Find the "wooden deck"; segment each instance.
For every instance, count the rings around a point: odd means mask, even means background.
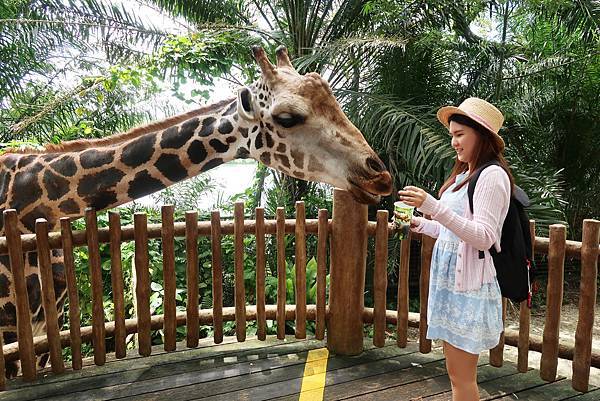
[[[100,400],[125,399],[148,400],[299,400],[305,371],[305,362],[309,351],[325,347],[325,343],[314,339],[300,340],[289,337],[284,341],[270,338],[265,341],[250,339],[243,343],[237,343],[234,338],[226,338],[223,344],[215,345],[206,339],[198,349],[186,349],[182,343],[176,352],[166,353],[156,346],[151,357],[140,358],[135,351],[130,350],[126,359],[109,359],[104,366],[99,367],[88,364],[81,371],[70,371],[59,376],[48,372],[41,374],[38,381],[29,384],[16,379],[8,383],[8,390],[0,394],[0,400]],[[365,351],[361,356],[349,357],[329,355],[323,399],[329,400],[348,399],[373,400],[450,400],[450,386],[442,354],[438,349],[429,354],[420,354],[415,342],[402,349],[391,343],[382,348],[374,348],[369,340],[365,340]],[[585,401],[600,400],[600,388],[582,395],[571,388],[570,380],[562,379],[549,384],[541,380],[537,369],[519,375],[514,364],[507,363],[501,368],[491,367],[482,356],[478,373],[481,399],[520,400],[564,400]],[[303,396],[304,400],[317,400],[321,397],[308,397]]]

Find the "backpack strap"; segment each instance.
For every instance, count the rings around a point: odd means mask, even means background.
[[[497,160],[492,160],[477,168],[472,175],[468,183],[468,187],[467,191],[468,195],[469,207],[472,214],[473,212],[473,197],[476,183],[482,171],[486,168],[492,165],[496,165],[500,166]],[[484,259],[485,256],[483,251],[480,250],[478,254],[479,259]]]
[[[471,213],[473,213],[473,197],[476,183],[482,171],[486,168],[492,165],[496,165],[501,166],[495,159],[484,164],[478,168],[474,172],[469,180],[467,194],[468,192],[468,196],[469,206]]]

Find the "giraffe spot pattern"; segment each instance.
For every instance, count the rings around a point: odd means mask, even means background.
[[[324,171],[324,165],[320,162],[317,159],[314,155],[311,155],[309,160],[308,167],[308,171],[313,172],[317,172]]]
[[[101,210],[116,202],[117,197],[114,188],[117,184],[125,175],[123,172],[113,167],[93,174],[88,174],[81,179],[78,186],[78,193],[86,202],[89,206],[93,207],[97,210]]]
[[[226,142],[229,144],[233,143],[238,139],[234,136],[230,136],[226,138]]]
[[[214,124],[216,120],[214,117],[208,117],[202,121],[202,127],[198,134],[200,137],[204,137],[208,136],[212,134],[214,130]]]
[[[179,134],[182,138],[182,144],[176,147],[178,148],[182,146],[190,140],[193,135],[200,124],[199,118],[194,118],[184,122],[179,130]]]
[[[271,156],[269,152],[263,152],[259,157],[261,162],[266,165],[270,165],[271,163]]]
[[[54,216],[51,209],[45,205],[41,204],[32,209],[31,211],[21,218],[21,220],[26,229],[27,229],[31,232],[35,232],[35,223],[36,219],[40,218],[44,218],[52,225],[54,221]],[[37,260],[35,265],[33,266],[37,265]]]
[[[157,191],[164,188],[165,186],[161,181],[151,176],[148,172],[144,170],[137,173],[134,178],[129,184],[128,194],[130,198],[135,199]]]
[[[69,155],[53,162],[49,164],[54,170],[64,176],[70,177],[74,175],[77,171],[77,167],[73,157]]]
[[[262,132],[259,132],[255,140],[255,145],[256,149],[261,149],[263,146]]]
[[[224,163],[224,160],[220,158],[214,158],[216,159],[209,160],[201,169],[202,172],[207,171],[219,165]]]
[[[248,149],[241,147],[243,148],[239,148],[236,153],[235,158],[244,159],[248,158],[250,153]]]
[[[265,135],[267,147],[272,148],[274,146],[274,142],[272,137],[269,133],[265,133]]]
[[[0,255],[0,264],[1,264],[8,269],[7,270],[11,271],[9,255]]]
[[[296,150],[291,150],[291,156],[295,165],[299,168],[302,169],[304,168],[304,153],[300,151]]]
[[[35,252],[28,252],[27,254],[27,258],[29,266],[37,266],[37,252],[33,251]]]
[[[87,169],[91,168],[100,167],[110,163],[114,160],[114,150],[106,151],[99,151],[94,149],[83,152],[80,156],[79,159],[82,167]]]
[[[13,198],[10,203],[10,207],[19,211],[40,198],[42,194],[42,190],[38,183],[37,176],[37,172],[32,174],[30,171],[25,171],[16,173],[12,190],[13,194]],[[17,193],[19,197],[15,197]]]
[[[233,126],[229,120],[225,118],[224,118],[222,119],[221,119],[218,127],[218,131],[222,134],[228,134],[232,132],[233,130]]]
[[[2,307],[0,307],[0,326],[16,326],[16,310],[15,306],[12,302],[8,302]],[[10,343],[6,336],[10,332],[4,332],[4,344]],[[16,342],[16,334],[15,338],[12,342]]]
[[[303,172],[295,171],[291,174],[295,177],[300,179],[304,179],[305,178],[305,174]]]
[[[280,153],[285,153],[286,151],[286,145],[284,143],[280,142],[277,147],[276,151]]]
[[[40,282],[37,274],[33,274],[26,277],[26,285],[27,287],[30,311],[33,315],[40,308],[41,304],[41,293]]]
[[[48,195],[49,200],[57,200],[66,194],[69,190],[69,181],[66,179],[54,173],[50,169],[46,169],[43,176],[43,183],[46,189],[47,197]]]
[[[52,263],[52,269],[54,289],[57,299],[60,293],[61,295],[65,291],[67,286],[66,279],[66,274],[64,264],[60,263]]]
[[[9,186],[12,178],[10,173],[8,170],[2,169],[0,172],[0,204],[4,204],[6,202],[8,191]]]
[[[32,321],[35,322],[40,322],[45,320],[45,315],[43,305],[42,305],[39,309],[38,313],[32,316]]]
[[[109,190],[100,192],[91,197],[87,198],[86,201],[90,206],[97,210],[102,210],[107,208],[111,205],[115,204],[117,201],[117,196],[116,192]]]
[[[62,213],[70,215],[74,214],[78,214],[80,213],[80,209],[78,204],[72,199],[68,199],[63,201],[59,204],[59,208]]]
[[[163,132],[160,144],[161,147],[165,149],[170,148],[174,149],[178,149],[182,147],[190,140],[200,123],[198,118],[194,118],[184,122],[180,129],[176,126],[168,128]]]
[[[119,169],[112,167],[111,168],[83,176],[78,185],[78,194],[82,197],[87,197],[99,192],[113,189],[116,185],[126,174]]]
[[[3,158],[3,163],[5,167],[11,170],[14,170],[16,166],[17,160],[18,162],[18,157],[12,154],[8,154],[10,155],[6,155],[4,159]]]
[[[10,294],[10,283],[11,283],[8,277],[4,274],[0,274],[0,298],[5,298],[9,296]]]
[[[238,128],[238,132],[242,135],[243,138],[247,138],[248,136],[248,128],[243,127],[239,127],[241,128]]]
[[[192,163],[198,164],[205,160],[207,156],[207,152],[202,142],[198,140],[194,140],[188,148],[187,153],[189,158]]]
[[[42,158],[44,161],[49,162],[55,159],[61,155],[61,153],[49,153],[43,155]]]
[[[284,166],[287,168],[290,168],[289,158],[285,155],[276,153],[274,156],[275,160],[279,161]]]
[[[127,144],[123,149],[121,156],[121,161],[127,166],[135,168],[149,161],[155,151],[154,146],[156,134],[148,134]]]
[[[210,146],[217,152],[220,153],[224,153],[228,151],[229,149],[229,145],[221,142],[220,140],[216,139],[211,139],[209,142]]]
[[[45,367],[46,363],[47,363],[50,356],[50,354],[48,353],[41,355],[39,362],[38,361],[38,366],[41,368]]]
[[[177,182],[187,178],[188,175],[186,170],[181,163],[179,157],[173,154],[162,154],[159,158],[154,165],[160,172],[164,176],[173,182]]]
[[[38,157],[34,155],[28,155],[20,158],[18,162],[17,168],[21,169],[22,168],[28,165],[32,162]]]

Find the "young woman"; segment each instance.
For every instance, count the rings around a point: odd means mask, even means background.
[[[501,295],[489,249],[493,246],[500,252],[501,229],[507,213],[514,181],[503,155],[504,143],[498,132],[504,121],[502,113],[490,103],[478,98],[468,98],[458,107],[442,107],[437,114],[438,118],[448,129],[451,136],[451,143],[457,154],[454,167],[439,192],[439,201],[418,187],[408,186],[398,193],[400,200],[419,209],[423,213],[431,216],[431,220],[414,216],[411,226],[412,230],[436,238],[431,265],[427,322],[428,321],[427,339],[442,339],[447,369],[452,384],[452,400],[457,401],[479,400],[477,381],[477,365],[479,353],[497,346],[503,328]],[[469,211],[467,189],[470,176],[478,167],[491,160],[497,160],[501,166],[493,165],[483,170],[476,184],[473,199],[473,214]],[[484,257],[480,259],[479,250],[484,251]]]

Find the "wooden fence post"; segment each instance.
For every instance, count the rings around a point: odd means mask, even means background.
[[[406,347],[408,342],[407,335],[408,335],[409,311],[409,276],[410,254],[410,250],[412,238],[412,234],[409,230],[408,236],[401,240],[397,295],[397,326],[396,330],[397,338],[397,345],[402,348]]]
[[[421,244],[421,261],[420,284],[420,311],[419,334],[419,351],[422,353],[427,353],[431,352],[432,345],[430,340],[426,338],[427,328],[427,309],[429,292],[430,270],[434,244],[436,240],[426,235],[423,234]]]
[[[295,294],[296,310],[295,308],[296,322],[295,337],[300,339],[306,338],[306,268],[307,263],[306,248],[306,218],[304,202],[299,201],[295,203],[296,209],[295,234]]]
[[[598,259],[598,244],[600,240],[600,220],[585,219],[583,223],[582,243],[581,254],[581,274],[579,308],[579,315],[575,337],[575,344],[572,368],[573,367],[572,386],[576,391],[588,392],[591,358],[592,335],[594,320],[594,308],[596,303],[597,289]]]
[[[151,352],[151,317],[149,300],[150,296],[150,288],[149,265],[147,215],[141,212],[137,212],[134,214],[135,270],[136,281],[135,290],[137,305],[138,335],[138,353],[142,356],[150,356]]]
[[[374,314],[373,323],[374,327],[373,344],[378,347],[383,347],[385,343],[386,330],[387,326],[386,321],[386,303],[387,281],[388,242],[388,210],[379,210],[377,213],[377,220],[375,242],[375,262],[373,284],[374,282]]]
[[[60,218],[63,256],[67,284],[69,304],[69,320],[70,342],[72,357],[72,368],[79,371],[82,367],[82,359],[81,346],[82,342],[80,328],[80,312],[78,290],[75,272],[73,249],[73,236],[69,217]],[[117,304],[115,302],[115,309]]]
[[[364,295],[366,263],[367,239],[367,206],[356,202],[349,192],[335,188],[334,193],[331,246],[330,291],[327,346],[330,351],[342,355],[357,355],[363,351],[363,326]]]
[[[198,213],[194,211],[187,211],[185,214],[185,221],[186,227],[185,231],[186,245],[186,283],[187,293],[186,314],[187,318],[186,325],[186,343],[188,348],[194,348],[198,347],[199,341],[199,314],[198,310],[199,300],[199,284],[198,277],[199,273],[198,260]],[[214,332],[216,337],[216,329]]]
[[[174,242],[174,205],[163,205],[161,208],[162,232],[163,270],[163,285],[164,293],[163,298],[164,320],[164,347],[165,351],[172,351],[176,350],[176,283]]]
[[[542,352],[540,367],[540,376],[543,380],[550,381],[554,381],[556,377],[558,361],[559,339],[560,318],[563,295],[564,267],[566,244],[566,227],[561,224],[555,224],[550,226],[550,243],[548,253],[548,273],[547,296],[547,303],[546,316],[543,335]]]
[[[109,218],[110,253],[111,263],[111,286],[113,294],[115,329],[114,337],[115,347],[115,354],[117,358],[124,358],[126,355],[126,336],[124,290],[124,283],[122,267],[121,242],[122,236],[120,217],[119,213],[115,211],[109,211]]]
[[[528,370],[528,357],[530,337],[530,325],[531,311],[528,305],[528,301],[527,300],[520,302],[519,328],[518,347],[518,371],[525,374]],[[530,235],[532,240],[531,243],[532,248],[531,251],[532,259],[535,259],[535,221],[530,219]]]
[[[47,339],[49,345],[51,366],[53,373],[61,373],[65,370],[59,334],[58,317],[54,287],[53,282],[53,274],[50,254],[51,252],[48,237],[48,224],[46,220],[42,218],[37,218],[35,224],[35,229],[38,252],[38,265],[42,282],[41,290],[46,323]]]
[[[99,248],[97,218],[96,212],[93,208],[87,207],[85,211],[86,235],[89,257],[88,261],[92,291],[92,319],[93,335],[94,363],[99,366],[104,365],[106,358],[105,331],[105,318],[103,302],[103,286],[101,262]]]
[[[318,234],[317,257],[317,290],[316,313],[316,338],[320,340],[324,339],[326,320],[326,268],[327,250],[328,228],[328,211],[325,209],[320,209],[318,213]]]

